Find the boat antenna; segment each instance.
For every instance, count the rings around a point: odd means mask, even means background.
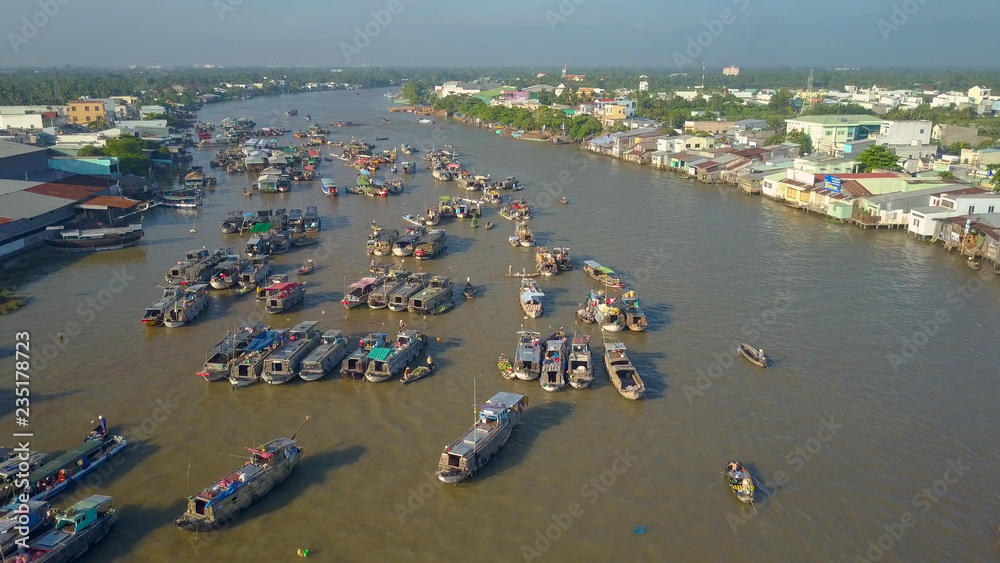
[[[291,439],[294,440],[299,431],[311,420],[311,417],[307,415],[304,421],[292,436]]]

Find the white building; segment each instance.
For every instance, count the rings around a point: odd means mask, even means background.
[[[41,114],[34,114],[10,115],[0,114],[0,130],[15,129],[42,129],[43,125]]]
[[[649,82],[644,80],[639,82],[639,88],[638,86],[639,91],[648,91],[649,87]]]
[[[928,120],[915,120],[911,121],[884,121],[879,132],[875,141],[879,144],[897,145],[930,144],[933,125],[932,121]]]

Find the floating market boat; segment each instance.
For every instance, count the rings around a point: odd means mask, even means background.
[[[181,295],[182,291],[182,286],[157,286],[162,288],[163,292],[162,296],[158,299],[150,306],[146,308],[142,320],[145,326],[150,327],[162,325],[165,317],[166,312],[170,309]]]
[[[316,237],[321,230],[322,226],[320,217],[316,206],[307,206],[305,213],[303,216],[303,224],[302,226],[307,236]]]
[[[594,320],[604,331],[617,332],[625,330],[626,326],[625,317],[619,307],[621,302],[613,298],[609,300],[599,298],[592,301],[591,308]],[[599,297],[604,295],[598,293]]]
[[[277,330],[263,330],[244,348],[244,353],[233,366],[229,376],[230,383],[234,387],[243,387],[248,386],[259,381],[264,365],[265,359],[275,350],[282,346],[287,331],[283,329]]]
[[[648,321],[646,316],[639,304],[639,301],[634,290],[622,293],[621,301],[625,316],[625,323],[628,329],[632,331],[645,331],[648,325]]]
[[[26,469],[29,473],[42,466],[49,458],[48,454],[41,452],[30,450],[26,453],[26,459],[22,459],[19,453],[15,453],[13,448],[4,448],[11,456],[6,458],[0,465],[0,504],[14,501],[13,497],[16,490],[20,490],[23,487],[15,487],[15,482],[24,476],[18,473],[23,473],[20,463],[26,463]],[[0,510],[0,515],[6,514],[17,506],[5,507]]]
[[[333,370],[337,363],[341,361],[346,354],[347,340],[338,329],[323,333],[320,339],[319,345],[302,360],[298,373],[299,377],[305,381],[314,381],[321,378]]]
[[[385,282],[383,277],[365,277],[350,285],[341,302],[347,309],[352,309],[367,304],[369,295],[381,285]]]
[[[460,438],[445,448],[440,458],[437,473],[439,480],[446,483],[456,483],[477,473],[497,454],[508,440],[514,427],[519,421],[528,403],[527,396],[506,392],[499,392],[484,404],[477,406],[477,419],[473,426]]]
[[[416,169],[415,163],[413,162],[405,161],[401,163],[401,170],[403,174],[414,174]]]
[[[749,344],[741,343],[738,348],[739,353],[750,362],[760,367],[767,368],[768,366],[768,358],[764,355],[763,350],[752,347]]]
[[[31,472],[27,477],[30,499],[37,501],[48,501],[59,495],[74,483],[80,481],[127,446],[128,441],[122,436],[109,436],[105,435],[86,440],[77,447],[46,463],[41,467]]]
[[[560,330],[547,340],[545,344],[545,349],[541,365],[541,373],[539,379],[542,388],[547,391],[556,391],[565,386],[567,382],[566,373],[568,356],[570,347],[564,333]]]
[[[432,171],[432,176],[435,180],[444,181],[449,181],[453,179],[450,172],[442,168],[437,168]]]
[[[533,233],[526,223],[522,222],[517,224],[514,235],[509,238],[509,244],[514,247],[533,247],[535,244],[535,238]]]
[[[235,365],[239,362],[249,345],[260,333],[263,327],[259,325],[246,325],[228,334],[209,351],[208,356],[202,370],[197,374],[209,382],[227,378]]]
[[[238,285],[241,272],[250,262],[234,254],[231,258],[227,258],[214,266],[212,270],[212,275],[209,281],[212,288],[217,290],[230,289]]]
[[[425,315],[430,315],[442,313],[448,310],[452,304],[453,285],[448,277],[440,276],[434,276],[428,283],[426,287],[411,297],[407,308],[410,313],[415,313]]]
[[[407,364],[411,362],[420,352],[426,344],[426,336],[416,330],[408,329],[400,332],[392,345],[384,347],[374,347],[368,354],[368,365],[364,375],[367,380],[373,382],[384,382],[405,369]]]
[[[409,274],[406,278],[405,283],[401,286],[394,290],[389,292],[387,296],[388,308],[393,311],[399,312],[408,310],[411,298],[427,288],[430,281],[430,274],[421,272]]]
[[[527,317],[534,318],[539,318],[542,314],[542,299],[545,295],[540,291],[532,278],[523,277],[521,281],[521,285],[519,293],[519,302],[524,313]]]
[[[481,206],[480,202],[478,201],[467,199],[461,199],[455,206],[455,214],[456,218],[461,219],[475,218],[482,215]]]
[[[76,560],[107,535],[112,525],[117,519],[117,511],[112,507],[113,497],[100,495],[92,495],[74,504],[71,508],[56,514],[54,528],[30,542],[28,548],[15,557],[17,561],[45,563],[63,563]]]
[[[532,217],[530,206],[522,201],[518,201],[516,202],[511,202],[504,206],[498,211],[498,215],[506,219],[513,221],[521,221]]]
[[[572,341],[568,359],[567,373],[569,382],[572,387],[578,389],[589,387],[592,383],[594,379],[593,369],[590,346],[590,338],[587,336],[575,336]]]
[[[603,285],[607,287],[621,288],[625,287],[624,282],[619,278],[615,276],[615,271],[610,268],[604,267],[592,260],[588,260],[584,262],[584,270],[589,276],[598,281]]]
[[[369,352],[377,347],[382,348],[387,347],[388,335],[384,333],[370,333],[359,341],[359,348],[350,354],[343,362],[341,369],[342,376],[346,379],[351,379],[356,380],[364,378],[369,362]]]
[[[307,275],[312,273],[315,269],[315,265],[312,259],[310,257],[297,271],[297,275]]]
[[[558,271],[568,271],[573,269],[573,265],[570,257],[569,248],[561,247],[552,248],[552,253],[555,260]]]
[[[728,463],[723,473],[730,488],[736,498],[743,503],[752,503],[754,498],[755,489],[752,476],[750,474],[740,461],[733,460]]]
[[[409,384],[428,375],[435,370],[436,366],[432,365],[427,366],[419,366],[412,370],[411,371],[408,367],[401,378],[401,384]]]
[[[265,310],[269,313],[273,314],[282,312],[303,301],[306,290],[304,284],[287,282],[272,285],[268,287],[264,288],[265,296]]]
[[[165,313],[163,322],[166,327],[173,328],[180,327],[189,323],[208,307],[207,285],[203,284],[198,284],[186,287],[181,291],[179,297],[169,309]]]
[[[626,355],[626,347],[622,342],[605,343],[605,365],[612,383],[622,396],[628,399],[637,400],[643,396],[645,389],[644,384],[636,369]]]
[[[321,190],[323,194],[328,196],[335,197],[339,197],[338,189],[335,183],[332,179],[328,178],[321,178],[320,180]]]
[[[445,247],[446,239],[446,232],[441,229],[434,229],[429,231],[420,238],[413,252],[414,256],[417,260],[421,260],[432,259],[441,253]]]
[[[120,227],[67,228],[62,225],[45,228],[53,236],[45,239],[45,243],[59,250],[71,253],[97,251],[114,250],[129,247],[136,245],[145,233],[139,223]]]
[[[477,290],[475,286],[471,283],[471,278],[467,278],[467,282],[465,284],[463,288],[463,294],[466,299],[472,299],[476,297]]]
[[[439,199],[438,209],[442,217],[455,217],[454,200],[449,196],[441,196]]]
[[[318,321],[302,321],[288,331],[288,338],[284,346],[273,352],[264,362],[264,367],[261,377],[264,382],[271,384],[283,384],[294,378],[298,374],[302,360],[319,345],[321,334],[317,329]]]
[[[211,276],[213,266],[225,256],[224,251],[222,256],[214,256],[206,248],[187,251],[184,259],[169,268],[165,275],[166,282],[170,284],[193,283],[207,282]]]
[[[240,289],[237,293],[242,295],[259,286],[265,282],[271,271],[272,261],[267,258],[259,258],[250,261],[244,266],[239,275],[239,281]]]
[[[257,448],[246,448],[250,455],[249,459],[239,467],[199,493],[188,498],[187,511],[173,523],[183,530],[198,532],[213,530],[231,522],[237,515],[264,496],[285,480],[301,457],[301,450],[293,438],[277,438]]]
[[[397,238],[392,247],[392,251],[393,255],[403,257],[412,255],[420,243],[420,239],[427,234],[427,230],[421,226],[407,227],[405,234]]]
[[[43,501],[29,501],[23,503],[15,502],[3,508],[4,515],[0,520],[0,555],[5,560],[21,547],[18,543],[24,544],[50,528],[54,521],[54,513],[50,503]],[[15,557],[10,557],[10,561],[15,561]]]
[[[536,268],[542,276],[552,276],[557,274],[559,270],[553,254],[545,247],[537,247],[536,249],[535,262]]]
[[[504,376],[509,379],[516,378],[522,380],[532,380],[539,377],[541,368],[542,345],[539,332],[522,330],[517,333],[518,341],[514,356],[514,361],[511,367],[510,377]]]

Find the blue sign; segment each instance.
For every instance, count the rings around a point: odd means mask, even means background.
[[[842,182],[841,178],[835,176],[829,175],[825,175],[825,189],[835,192],[841,192],[841,188]]]

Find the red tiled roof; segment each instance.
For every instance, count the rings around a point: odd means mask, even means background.
[[[855,180],[848,180],[842,182],[841,190],[855,197],[874,195],[870,191],[861,184]]]
[[[25,189],[25,191],[42,195],[77,201],[84,199],[103,188],[97,188],[84,186],[65,184],[45,183]]]
[[[705,168],[716,167],[720,166],[720,164],[716,162],[710,160],[705,162],[699,163],[695,165],[695,168]]]
[[[123,197],[109,196],[100,196],[93,199],[86,201],[84,205],[89,206],[107,207],[111,208],[126,209],[133,207],[141,202]]]

